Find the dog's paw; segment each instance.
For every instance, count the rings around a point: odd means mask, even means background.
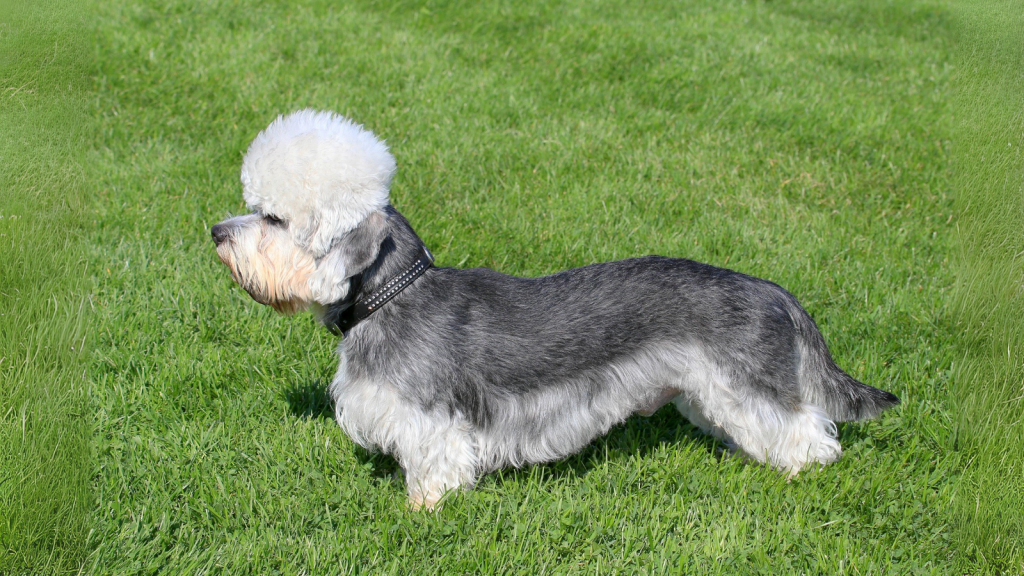
[[[409,496],[408,504],[411,510],[416,511],[425,511],[432,512],[440,509],[442,505],[442,498],[439,496],[429,495],[425,496],[417,495]]]

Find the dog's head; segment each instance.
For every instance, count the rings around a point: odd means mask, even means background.
[[[287,314],[299,311],[314,303],[327,305],[347,297],[349,278],[374,262],[385,232],[390,182],[397,165],[383,142],[354,122],[329,112],[303,110],[277,119],[255,138],[244,157],[241,173],[244,200],[252,213],[227,219],[211,229],[220,260],[230,268],[233,279],[256,300]]]

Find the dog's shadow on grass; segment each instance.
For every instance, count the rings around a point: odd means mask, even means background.
[[[329,395],[327,381],[318,379],[311,382],[301,383],[294,383],[283,391],[282,395],[288,406],[293,416],[304,419],[333,420],[335,415],[333,402]],[[397,477],[401,468],[394,459],[384,454],[374,453],[355,445],[355,455],[362,465],[370,464],[371,476],[378,478],[392,479]]]
[[[714,459],[721,461],[728,458],[739,457],[748,465],[757,467],[757,463],[736,454],[722,441],[700,430],[669,405],[661,409],[651,417],[633,416],[604,435],[595,439],[587,446],[575,454],[554,462],[525,466],[519,469],[509,468],[491,474],[494,485],[500,486],[506,482],[521,483],[537,476],[542,482],[584,477],[594,469],[614,461],[623,461],[631,458],[646,459],[663,446],[703,450]],[[853,443],[871,438],[872,434],[856,423],[837,423],[838,439],[843,443]]]
[[[294,383],[283,391],[282,395],[289,407],[291,413],[296,417],[306,419],[334,419],[334,408],[328,392],[327,383],[319,378],[311,382],[301,383]]]
[[[556,481],[572,477],[581,478],[609,462],[624,460],[634,457],[644,459],[664,446],[696,446],[717,458],[727,457],[728,451],[723,443],[694,426],[670,404],[649,417],[633,416],[604,435],[597,438],[577,453],[553,462],[526,466],[519,469],[508,468],[494,474],[493,482],[498,485],[508,482],[520,483],[539,476],[541,481]]]

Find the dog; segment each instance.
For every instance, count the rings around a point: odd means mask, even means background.
[[[733,452],[792,474],[810,465],[825,465],[841,457],[835,422],[870,418],[901,401],[895,395],[861,383],[837,367],[814,321],[791,294],[772,282],[690,260],[653,256],[589,265],[538,278],[518,278],[491,270],[434,267],[432,255],[406,219],[389,202],[389,187],[397,166],[385,143],[355,122],[329,112],[303,110],[275,119],[250,145],[241,165],[243,196],[252,213],[227,219],[211,229],[217,253],[237,283],[257,301],[288,315],[308,308],[329,328],[344,335],[338,347],[339,366],[329,389],[340,426],[358,445],[392,455],[403,468],[411,507],[433,509],[449,490],[471,487],[482,474],[505,467],[551,461],[571,455],[633,414],[649,415],[670,402],[694,425],[722,440]]]

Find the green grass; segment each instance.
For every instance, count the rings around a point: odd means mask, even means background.
[[[954,162],[959,199],[961,249],[956,262],[958,281],[954,302],[963,350],[952,379],[956,399],[958,448],[970,463],[956,505],[957,543],[968,569],[1024,572],[1024,358],[1024,259],[1024,153],[1024,115],[1024,14],[1015,3],[984,1],[962,8],[964,48],[959,52],[956,113],[958,150]]]
[[[454,572],[944,573],[952,553],[947,517],[938,513],[952,498],[958,456],[946,448],[952,420],[947,389],[952,354],[943,318],[955,232],[947,169],[949,139],[950,15],[928,4],[846,3],[507,3],[265,4],[148,2],[104,7],[98,19],[102,60],[98,80],[104,144],[91,161],[103,176],[95,199],[96,345],[90,372],[98,433],[97,510],[88,568],[99,572],[414,573]],[[409,512],[392,460],[356,450],[330,417],[323,391],[335,368],[334,339],[307,316],[282,318],[249,300],[215,259],[207,228],[228,213],[242,211],[237,169],[247,142],[277,114],[305,106],[333,109],[358,119],[388,141],[400,165],[392,196],[444,265],[495,267],[509,273],[535,275],[596,261],[653,253],[695,258],[769,278],[793,290],[820,323],[841,364],[858,377],[898,393],[906,404],[876,421],[842,426],[843,461],[790,482],[771,470],[719,458],[714,444],[669,410],[629,421],[567,461],[487,476],[475,491],[455,496],[437,515]]]
[[[84,559],[87,518],[93,505],[89,482],[92,468],[82,352],[86,332],[83,315],[86,268],[79,240],[83,176],[80,143],[90,122],[83,105],[89,70],[80,55],[83,47],[75,32],[77,15],[49,4],[25,6],[3,1],[0,5],[0,573],[55,573],[76,569]]]
[[[985,4],[962,7],[913,0],[604,2],[282,2],[152,0],[98,3],[71,36],[72,15],[46,19],[48,34],[0,35],[3,90],[24,76],[36,92],[0,95],[0,158],[0,213],[28,216],[0,223],[0,279],[1,292],[0,351],[21,364],[0,364],[0,410],[0,543],[7,549],[0,571],[47,573],[69,568],[100,574],[281,573],[447,573],[924,574],[1021,572],[1022,501],[1019,343],[1019,194],[1006,193],[1021,159],[999,142],[1019,135],[1019,78],[1006,22]],[[901,395],[905,404],[874,421],[839,426],[844,459],[794,479],[729,458],[670,409],[628,421],[566,461],[488,475],[474,491],[456,495],[436,514],[410,512],[392,459],[355,448],[333,421],[324,389],[334,373],[336,340],[307,315],[280,318],[238,289],[214,254],[208,228],[227,214],[244,211],[237,172],[247,143],[275,116],[307,105],[351,115],[387,140],[400,165],[391,196],[445,266],[488,266],[513,274],[538,275],[586,263],[653,253],[697,259],[774,280],[795,293],[818,322],[840,364],[857,378]],[[55,40],[64,75],[34,76]],[[87,72],[93,79],[89,95],[57,88]],[[85,366],[70,346],[89,334]],[[18,126],[54,126],[29,141]],[[34,57],[3,58],[8,41]],[[87,286],[88,330],[78,309]]]

